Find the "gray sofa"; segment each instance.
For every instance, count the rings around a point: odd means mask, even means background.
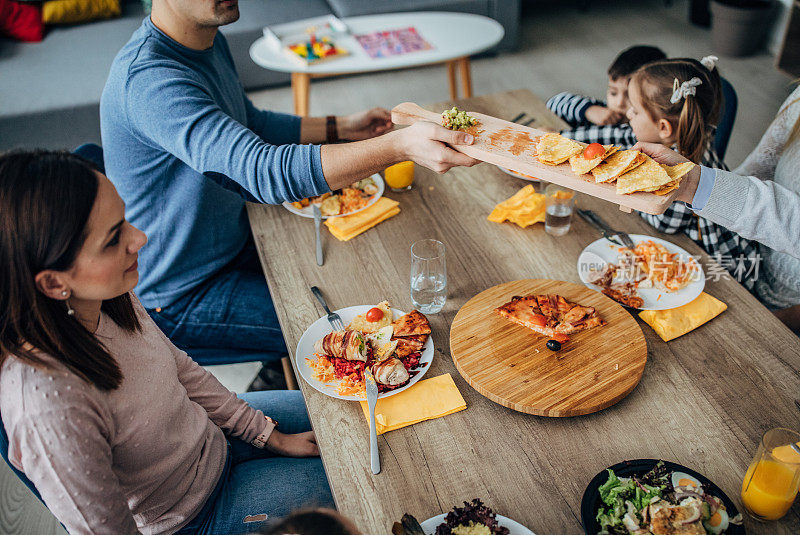
[[[123,0],[123,12],[121,18],[51,29],[42,43],[20,43],[0,38],[0,151],[15,147],[73,148],[83,142],[99,142],[99,101],[109,68],[117,52],[139,26],[145,15],[140,0]],[[261,34],[264,26],[333,13],[340,17],[403,11],[440,10],[474,13],[492,17],[502,23],[507,34],[494,51],[512,50],[517,43],[520,0],[240,0],[240,20],[221,29],[229,42],[242,82],[247,90],[286,83],[290,80],[287,74],[268,71],[257,66],[249,59],[249,47]]]

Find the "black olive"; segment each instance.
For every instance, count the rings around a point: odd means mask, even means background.
[[[553,351],[557,351],[561,349],[562,346],[560,342],[556,340],[548,340],[546,344],[547,348]]]

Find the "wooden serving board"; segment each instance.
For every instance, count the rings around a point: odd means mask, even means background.
[[[466,112],[478,120],[479,124],[468,131],[476,136],[473,145],[457,145],[452,148],[476,159],[497,165],[578,191],[619,205],[627,211],[633,209],[652,214],[662,214],[671,204],[678,193],[677,189],[670,193],[662,196],[647,192],[637,192],[625,195],[617,195],[615,184],[595,183],[592,174],[577,176],[572,172],[568,162],[555,166],[540,163],[535,156],[536,139],[547,132],[475,112]],[[422,120],[441,124],[441,115],[424,109],[413,103],[406,102],[398,105],[392,110],[392,120],[397,125],[409,125]]]
[[[637,322],[622,306],[598,292],[574,283],[540,279],[528,279],[505,283],[488,289],[471,298],[458,312],[451,326],[450,345],[455,366],[467,382],[480,393],[498,404],[521,412],[543,416],[560,417],[584,415],[607,408],[625,397],[640,381],[647,359],[647,344],[643,333]],[[554,352],[546,348],[547,338],[500,316],[494,309],[517,297],[531,294],[558,294],[578,304],[594,307],[608,324],[571,335],[560,351]]]

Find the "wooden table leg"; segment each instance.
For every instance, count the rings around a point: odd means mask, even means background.
[[[447,61],[447,67],[450,97],[452,101],[458,98],[458,92],[456,80],[456,64],[457,60]]]
[[[289,357],[283,357],[281,361],[283,371],[287,386],[287,390],[298,390],[299,388],[296,379]]]
[[[471,74],[470,61],[469,57],[464,57],[457,60],[460,72],[462,86],[463,98],[472,98],[472,89]]]
[[[301,116],[308,116],[309,110],[310,75],[306,73],[292,73],[291,81],[294,105],[294,114]]]

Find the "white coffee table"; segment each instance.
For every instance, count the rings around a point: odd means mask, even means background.
[[[352,36],[337,37],[337,44],[349,50],[350,55],[313,65],[304,66],[288,57],[285,52],[275,49],[268,45],[263,37],[255,41],[250,49],[250,56],[257,65],[268,69],[291,73],[295,114],[303,116],[308,115],[310,82],[312,78],[407,68],[431,64],[447,63],[450,93],[452,100],[458,98],[456,78],[456,69],[460,70],[463,98],[472,97],[471,78],[469,56],[485,51],[498,43],[504,35],[503,26],[493,19],[478,15],[447,12],[407,12],[400,13],[342,18],[352,34],[365,34],[378,31],[414,27],[425,40],[432,45],[432,49],[382,58],[371,58]]]

